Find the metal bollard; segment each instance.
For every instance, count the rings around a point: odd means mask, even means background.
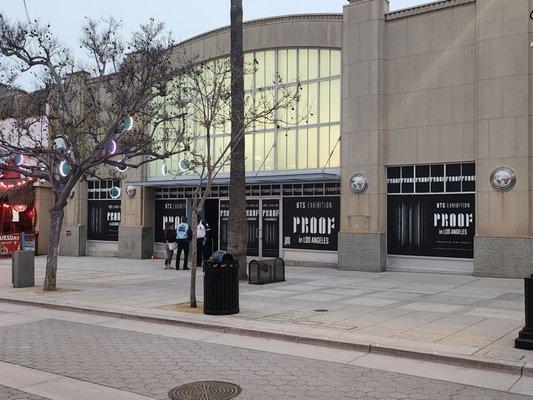
[[[525,325],[523,329],[519,332],[519,337],[515,339],[515,348],[523,349],[528,350],[533,350],[533,274],[528,278],[524,278],[525,311]]]

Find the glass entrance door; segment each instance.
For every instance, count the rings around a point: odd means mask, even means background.
[[[253,257],[279,257],[279,214],[280,210],[279,203],[279,199],[248,199],[246,202],[247,208],[246,212],[247,222],[247,255]],[[228,200],[220,200],[220,249],[227,249],[227,230],[229,219],[229,204]]]
[[[279,232],[279,199],[263,199],[261,202],[261,227],[260,231],[261,255],[266,258],[279,256],[279,239],[280,241]]]

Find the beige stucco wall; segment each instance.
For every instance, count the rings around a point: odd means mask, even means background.
[[[480,0],[454,6],[461,1],[450,1],[448,7],[418,14],[386,21],[385,64],[387,165],[476,160],[477,191],[476,230],[479,236],[529,237],[533,234],[531,168],[532,143],[528,119],[531,111],[529,81],[529,0]],[[489,183],[490,173],[499,166],[511,167],[518,175],[517,186],[507,194],[493,191]]]
[[[50,216],[49,211],[53,202],[53,194],[51,188],[46,186],[34,186],[35,200],[35,208],[37,219],[35,229],[36,233],[38,233],[38,241],[37,246],[38,250],[38,254],[46,254],[48,248],[50,233]]]
[[[482,257],[487,248],[499,246],[496,242],[482,242],[483,238],[517,239],[515,250],[508,250],[520,259],[500,273],[519,276],[531,260],[531,243],[523,240],[533,237],[533,139],[530,128],[532,107],[530,65],[529,33],[532,29],[528,0],[451,0],[389,13],[387,0],[351,0],[344,9],[343,36],[342,169],[341,235],[366,233],[381,234],[386,232],[386,205],[385,172],[388,165],[476,161],[476,239],[477,253],[476,270],[491,274],[480,264],[488,262]],[[499,166],[511,167],[517,173],[517,184],[510,192],[501,193],[493,190],[489,182],[490,173]],[[369,180],[369,189],[363,196],[356,196],[351,193],[348,183],[351,175],[357,172],[365,173]],[[504,248],[512,248],[513,244],[506,242]],[[352,251],[347,259],[358,256]]]
[[[476,157],[476,133],[475,129],[476,109],[476,12],[475,3],[458,6],[387,21],[385,44],[385,117],[387,148],[387,165],[457,161],[473,161]]]
[[[533,146],[530,117],[533,105],[531,94],[530,60],[533,60],[529,46],[529,32],[532,26],[529,17],[529,0],[492,1],[477,0],[478,20],[477,33],[479,42],[478,79],[478,116],[477,211],[477,231],[480,236],[503,236],[522,237],[533,236],[533,179],[532,166]],[[508,193],[498,193],[491,189],[488,178],[492,170],[500,166],[508,166],[515,170],[517,177],[516,187]]]
[[[340,48],[342,44],[342,14],[307,14],[303,15],[290,15],[251,21],[244,23],[243,34],[243,42],[244,52],[258,50],[289,47]],[[230,34],[229,27],[224,27],[189,39],[177,45],[176,49],[180,51],[184,50],[187,55],[201,61],[229,54],[230,50]]]

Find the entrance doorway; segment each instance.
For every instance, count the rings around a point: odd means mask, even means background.
[[[218,250],[219,236],[219,199],[207,199],[204,206],[204,220],[209,226],[209,234],[207,235],[207,239],[204,245],[204,255],[210,257],[214,252]]]
[[[265,199],[248,199],[246,202],[247,227],[246,225],[247,239],[247,255],[253,257],[279,257],[280,227],[280,202],[278,198],[267,198]],[[220,223],[219,227],[220,249],[227,249],[227,236],[229,217],[229,200],[220,200]]]

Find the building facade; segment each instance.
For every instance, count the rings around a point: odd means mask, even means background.
[[[246,80],[246,90],[271,89],[269,83],[276,74],[289,84],[302,83],[302,95],[311,109],[308,117],[291,127],[257,125],[246,134],[248,249],[250,257],[283,256],[288,264],[337,266],[342,269],[377,271],[400,269],[464,273],[488,276],[522,277],[533,272],[533,141],[530,126],[529,4],[527,0],[449,0],[389,13],[387,0],[350,0],[340,14],[283,16],[248,22],[244,26],[245,56],[256,64],[256,72]],[[124,173],[118,181],[80,183],[68,205],[61,245],[62,255],[113,255],[126,258],[144,258],[163,255],[161,233],[164,223],[191,214],[190,199],[196,180],[186,175],[171,179],[164,174],[162,162]],[[225,247],[228,212],[228,173],[223,170],[217,177],[203,214],[214,232],[213,249]],[[229,54],[229,28],[222,28],[182,42],[178,46],[202,62]],[[230,139],[224,129],[214,135],[214,142],[222,145]],[[164,160],[171,168],[179,159]]]

